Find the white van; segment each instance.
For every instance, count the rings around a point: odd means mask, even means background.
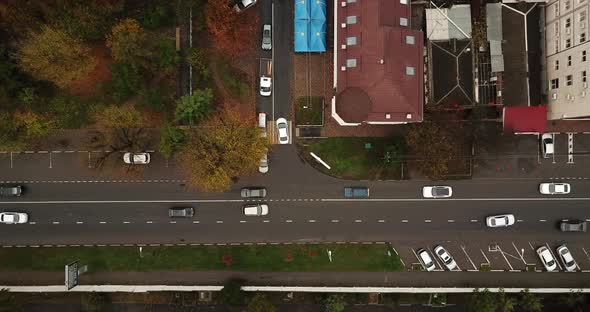
[[[260,113],[258,113],[258,127],[261,128],[261,137],[265,137],[267,136],[266,127],[267,129],[266,122],[266,113],[262,112]]]

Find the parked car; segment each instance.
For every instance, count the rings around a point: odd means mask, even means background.
[[[561,259],[564,264],[564,267],[566,271],[571,272],[576,270],[577,269],[577,265],[574,259],[569,250],[565,245],[560,245],[556,250],[557,253]]]
[[[247,205],[243,206],[243,212],[245,216],[262,216],[267,215],[269,211],[268,206],[267,204],[249,204],[251,205]]]
[[[546,133],[542,135],[541,140],[542,150],[542,154],[543,158],[548,158],[553,156],[554,152],[554,146],[553,135],[549,133]]]
[[[422,191],[424,199],[425,198],[448,198],[452,196],[452,188],[449,186],[424,186]]]
[[[260,173],[267,173],[269,169],[268,162],[268,152],[265,152],[265,153],[263,156],[260,160],[259,165],[259,169],[258,169]]]
[[[193,217],[194,215],[194,208],[190,207],[175,207],[173,208],[169,208],[169,217]]]
[[[261,76],[260,79],[260,95],[263,96],[270,96],[272,92],[272,79],[271,77]]]
[[[5,224],[23,224],[28,222],[28,214],[26,213],[14,212],[2,212],[4,213],[0,213],[0,223]]]
[[[555,260],[549,249],[545,246],[543,246],[537,249],[537,253],[543,265],[548,272],[553,271],[557,269],[557,265]]]
[[[569,194],[571,189],[570,184],[568,183],[541,183],[539,186],[539,192],[542,194],[548,195],[563,194]]]
[[[504,215],[500,215],[488,216],[486,219],[486,225],[493,228],[496,227],[504,227],[512,225],[515,223],[515,218],[513,214],[502,214]]]
[[[266,117],[266,113],[262,112],[258,113],[258,127],[260,128],[261,132],[260,136],[263,137],[267,137],[267,132]]]
[[[271,50],[272,48],[272,26],[269,24],[265,24],[263,25],[262,42],[262,49],[265,50]]]
[[[357,186],[355,187],[345,187],[344,190],[344,197],[347,198],[368,198],[370,193],[369,187],[365,187]]]
[[[434,248],[434,253],[443,263],[450,271],[452,271],[458,267],[452,256],[450,254],[443,246],[439,245]]]
[[[0,197],[17,197],[22,195],[22,187],[20,186],[0,186]]]
[[[586,221],[578,220],[562,220],[560,223],[560,230],[563,232],[586,232],[587,230],[587,223]]]
[[[434,260],[426,249],[418,249],[417,254],[423,266],[427,271],[431,271],[435,270],[436,266]]]
[[[128,152],[123,155],[123,159],[126,164],[134,165],[139,164],[149,164],[150,160],[150,154],[148,153],[134,153]]]
[[[266,188],[262,187],[247,187],[241,189],[241,197],[244,198],[262,198],[266,197],[267,192]]]
[[[257,0],[237,0],[235,1],[234,10],[238,13],[240,13],[256,4]]]
[[[277,119],[276,124],[278,129],[278,133],[279,143],[282,144],[287,144],[289,143],[288,124],[285,118],[281,118]]]

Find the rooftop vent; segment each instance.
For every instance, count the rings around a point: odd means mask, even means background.
[[[411,113],[407,113],[406,115],[406,119],[412,119],[412,114]]]
[[[386,119],[391,119],[391,115],[388,113],[386,113],[385,116]]]

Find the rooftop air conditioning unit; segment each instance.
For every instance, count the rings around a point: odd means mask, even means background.
[[[341,28],[346,28],[347,26],[347,24],[345,23],[341,23]]]
[[[387,113],[385,115],[386,120],[387,119],[391,119],[391,114]]]
[[[411,113],[407,113],[406,115],[406,119],[412,119],[412,114]]]
[[[555,100],[557,99],[557,93],[553,93],[552,95],[552,99]]]
[[[346,66],[341,66],[341,71],[346,71]]]
[[[342,50],[346,50],[347,46],[346,44],[342,44],[341,47]]]
[[[343,8],[347,6],[347,2],[343,1],[341,3],[341,7],[343,7]]]

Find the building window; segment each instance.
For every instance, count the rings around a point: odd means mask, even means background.
[[[585,70],[581,72],[581,78],[582,82],[587,82],[587,73]]]
[[[573,79],[572,75],[567,75],[566,78],[566,86],[571,86],[572,84],[572,77]]]
[[[582,62],[586,62],[586,50],[583,50],[582,53]]]
[[[579,22],[582,22],[586,20],[586,11],[581,11],[579,14]]]
[[[415,75],[415,68],[410,66],[406,66],[406,75],[413,76]]]
[[[559,87],[559,80],[557,77],[556,79],[552,79],[551,82],[551,88],[552,90],[560,88]]]
[[[571,40],[569,37],[567,40],[566,38],[566,42],[565,46],[566,48],[570,48],[571,46]]]
[[[355,36],[351,36],[353,37],[347,37],[346,40],[346,44],[350,46],[351,45],[356,45],[357,43],[357,37]]]
[[[566,0],[565,3],[565,10],[569,10],[571,5],[570,0]]]
[[[356,24],[357,22],[357,16],[347,16],[346,19],[346,23],[349,24]]]
[[[571,25],[571,18],[567,18],[565,21],[565,28],[569,28]]]
[[[555,70],[559,70],[559,60],[555,60],[554,63],[554,68]]]
[[[554,14],[556,17],[559,16],[559,2],[557,2],[554,6]]]
[[[406,0],[400,0],[400,4],[402,4],[407,5],[408,3],[408,1]]]
[[[350,68],[357,67],[357,59],[355,58],[351,59],[347,59],[346,62],[346,67]]]
[[[559,41],[557,38],[555,41],[555,46],[554,44],[555,48],[555,53],[558,53],[559,51]]]
[[[406,40],[405,39],[406,44],[413,45],[415,44],[415,37],[410,35],[409,36],[405,36]]]
[[[581,33],[579,38],[579,42],[582,43],[586,41],[586,33]]]
[[[571,66],[572,62],[572,58],[570,54],[567,58],[567,66]]]
[[[400,26],[408,26],[408,19],[403,17],[400,17]]]

